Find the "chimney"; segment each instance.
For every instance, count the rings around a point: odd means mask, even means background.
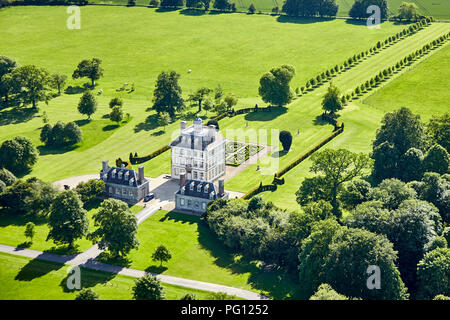
[[[218,181],[219,185],[219,190],[218,194],[220,198],[221,197],[225,194],[224,184],[224,181],[225,180],[221,179]]]
[[[186,182],[186,175],[184,174],[180,174],[180,179],[179,183],[180,187],[184,186],[184,185]]]
[[[138,168],[138,180],[139,184],[143,184],[145,181],[144,172],[144,168],[145,167],[141,166],[139,167]]]
[[[108,160],[104,160],[103,162],[102,160],[102,173],[106,174],[105,173],[107,172],[108,168]]]
[[[186,123],[187,125],[186,121],[181,121],[180,124],[180,129],[182,130],[186,129]]]

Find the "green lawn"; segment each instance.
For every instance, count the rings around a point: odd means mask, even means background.
[[[49,232],[49,228],[47,224],[47,218],[45,217],[24,216],[9,214],[0,210],[0,244],[3,244],[13,246],[21,246],[40,251],[47,251],[59,254],[63,254],[67,253],[67,247],[57,245],[52,241],[45,241]],[[25,226],[27,222],[31,222],[35,223],[35,234],[32,245],[28,245],[28,239],[24,236]],[[92,246],[92,242],[84,238],[75,241],[75,252],[81,252],[86,250]],[[96,200],[93,205],[88,208],[88,214],[90,225],[90,230],[93,231],[94,227],[94,222],[92,218],[93,214],[97,211],[101,202]],[[141,206],[131,206],[130,209],[135,214],[143,209]]]
[[[421,115],[423,120],[428,120],[433,115],[449,111],[448,103],[450,99],[450,82],[449,78],[450,72],[450,45],[447,46],[435,54],[431,56],[425,61],[409,71],[372,95],[362,101],[371,107],[375,107],[384,111],[391,111],[394,105],[397,109],[402,106],[408,106],[413,112]]]
[[[155,113],[150,110],[153,86],[158,73],[163,70],[174,69],[181,74],[180,82],[185,97],[199,86],[215,87],[220,83],[226,92],[233,92],[239,99],[238,108],[259,105],[264,106],[257,94],[259,77],[273,66],[289,63],[296,67],[297,73],[292,85],[297,87],[316,74],[371,46],[378,41],[403,29],[403,25],[384,23],[382,29],[367,29],[365,25],[357,25],[338,20],[313,23],[309,20],[294,20],[284,23],[271,16],[250,16],[239,14],[188,16],[177,11],[159,12],[148,8],[88,7],[81,8],[82,25],[80,30],[67,30],[65,7],[15,7],[0,11],[0,26],[3,44],[2,54],[16,58],[21,65],[33,63],[70,76],[78,62],[83,58],[98,57],[103,60],[104,77],[96,83],[105,91],[98,99],[98,109],[89,123],[76,110],[81,93],[64,94],[50,101],[48,106],[41,102],[38,114],[28,109],[18,110],[0,109],[0,141],[19,135],[27,136],[39,146],[39,130],[43,126],[42,115],[44,110],[52,124],[58,121],[80,121],[85,141],[77,148],[50,152],[41,147],[42,154],[30,175],[49,181],[54,181],[71,176],[98,172],[102,160],[127,159],[130,152],[137,152],[142,156],[168,143],[174,130],[178,128],[180,119],[193,120],[195,112],[180,117],[164,131],[157,126]],[[296,147],[301,148],[312,140],[324,137],[331,129],[314,125],[309,113],[294,112],[273,122],[248,115],[225,121],[221,128],[243,128],[246,121],[251,122],[250,126],[269,129],[284,126],[294,129],[300,126],[302,133],[294,142]],[[118,128],[104,116],[110,112],[108,101],[115,96],[121,96],[125,102],[124,109],[133,116],[130,122]],[[148,173],[155,176],[168,172],[168,154],[144,164]],[[135,93],[115,92],[125,82],[135,84]],[[70,85],[76,88],[88,80],[69,80]],[[218,37],[216,30],[227,30]],[[325,42],[328,50],[322,50]]]
[[[263,293],[277,299],[287,299],[296,297],[296,276],[287,275],[279,272],[266,272],[260,269],[260,262],[248,260],[241,256],[235,255],[223,246],[199,217],[161,210],[139,225],[138,236],[140,243],[138,250],[132,250],[128,256],[128,266],[135,269],[144,270],[196,280],[226,285]],[[156,247],[163,244],[171,251],[172,259],[161,267],[159,261],[152,261],[151,256]],[[109,260],[104,261],[111,263],[116,262]]]
[[[53,300],[74,299],[78,291],[69,291],[66,286],[67,270],[71,267],[59,264],[2,253],[0,253],[0,300],[33,300],[37,299],[44,300]],[[136,279],[131,277],[81,268],[81,288],[92,288],[99,296],[101,300],[127,300],[132,299],[132,289]],[[167,284],[163,284],[165,294],[167,300],[178,300],[187,293],[195,294],[197,299],[206,299],[209,293],[204,291]]]

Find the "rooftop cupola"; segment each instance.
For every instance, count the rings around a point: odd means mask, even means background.
[[[198,116],[197,116],[194,121],[194,129],[195,133],[201,133],[203,126],[203,120]]]

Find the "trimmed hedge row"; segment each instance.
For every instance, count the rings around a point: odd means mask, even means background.
[[[249,199],[255,195],[266,191],[276,191],[277,189],[277,185],[275,184],[266,185],[262,185],[262,181],[259,186],[251,190],[242,197],[244,199]]]
[[[310,91],[317,86],[331,79],[334,75],[347,69],[351,67],[356,63],[360,61],[370,54],[375,54],[379,52],[382,48],[386,46],[397,42],[403,39],[407,36],[415,33],[427,26],[432,22],[432,18],[426,18],[404,29],[393,36],[391,36],[383,41],[378,41],[376,45],[368,50],[362,52],[354,55],[343,62],[343,63],[323,72],[315,77],[306,82],[305,86],[302,86],[300,90],[303,93],[308,90]]]
[[[401,70],[406,66],[412,63],[415,58],[428,54],[432,50],[450,39],[450,32],[444,35],[443,35],[427,44],[423,46],[423,48],[419,49],[400,60],[395,64],[391,67],[388,68],[381,71],[377,75],[354,89],[351,94],[343,95],[341,98],[341,102],[345,104],[355,98],[359,95],[376,86],[382,82],[384,78],[389,76],[393,74],[396,70]]]
[[[166,145],[161,148],[147,155],[140,157],[136,157],[131,155],[133,154],[130,154],[130,159],[129,159],[131,164],[136,164],[140,163],[145,162],[153,158],[170,149],[170,145]]]
[[[343,132],[344,128],[344,124],[342,123],[338,130],[335,131],[329,136],[320,142],[315,146],[304,154],[303,154],[288,165],[277,172],[275,175],[276,178],[279,178],[287,172],[294,168],[296,166],[315,152],[338,135]]]

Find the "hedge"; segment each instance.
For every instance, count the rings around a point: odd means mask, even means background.
[[[277,189],[277,185],[272,184],[268,185],[262,185],[262,181],[259,186],[251,190],[245,194],[242,198],[247,200],[248,199],[249,199],[255,195],[266,191],[276,191]]]
[[[165,146],[147,155],[140,157],[135,157],[130,154],[130,159],[129,159],[131,164],[136,164],[140,163],[145,162],[153,158],[170,149],[170,147],[169,145],[165,145]]]

